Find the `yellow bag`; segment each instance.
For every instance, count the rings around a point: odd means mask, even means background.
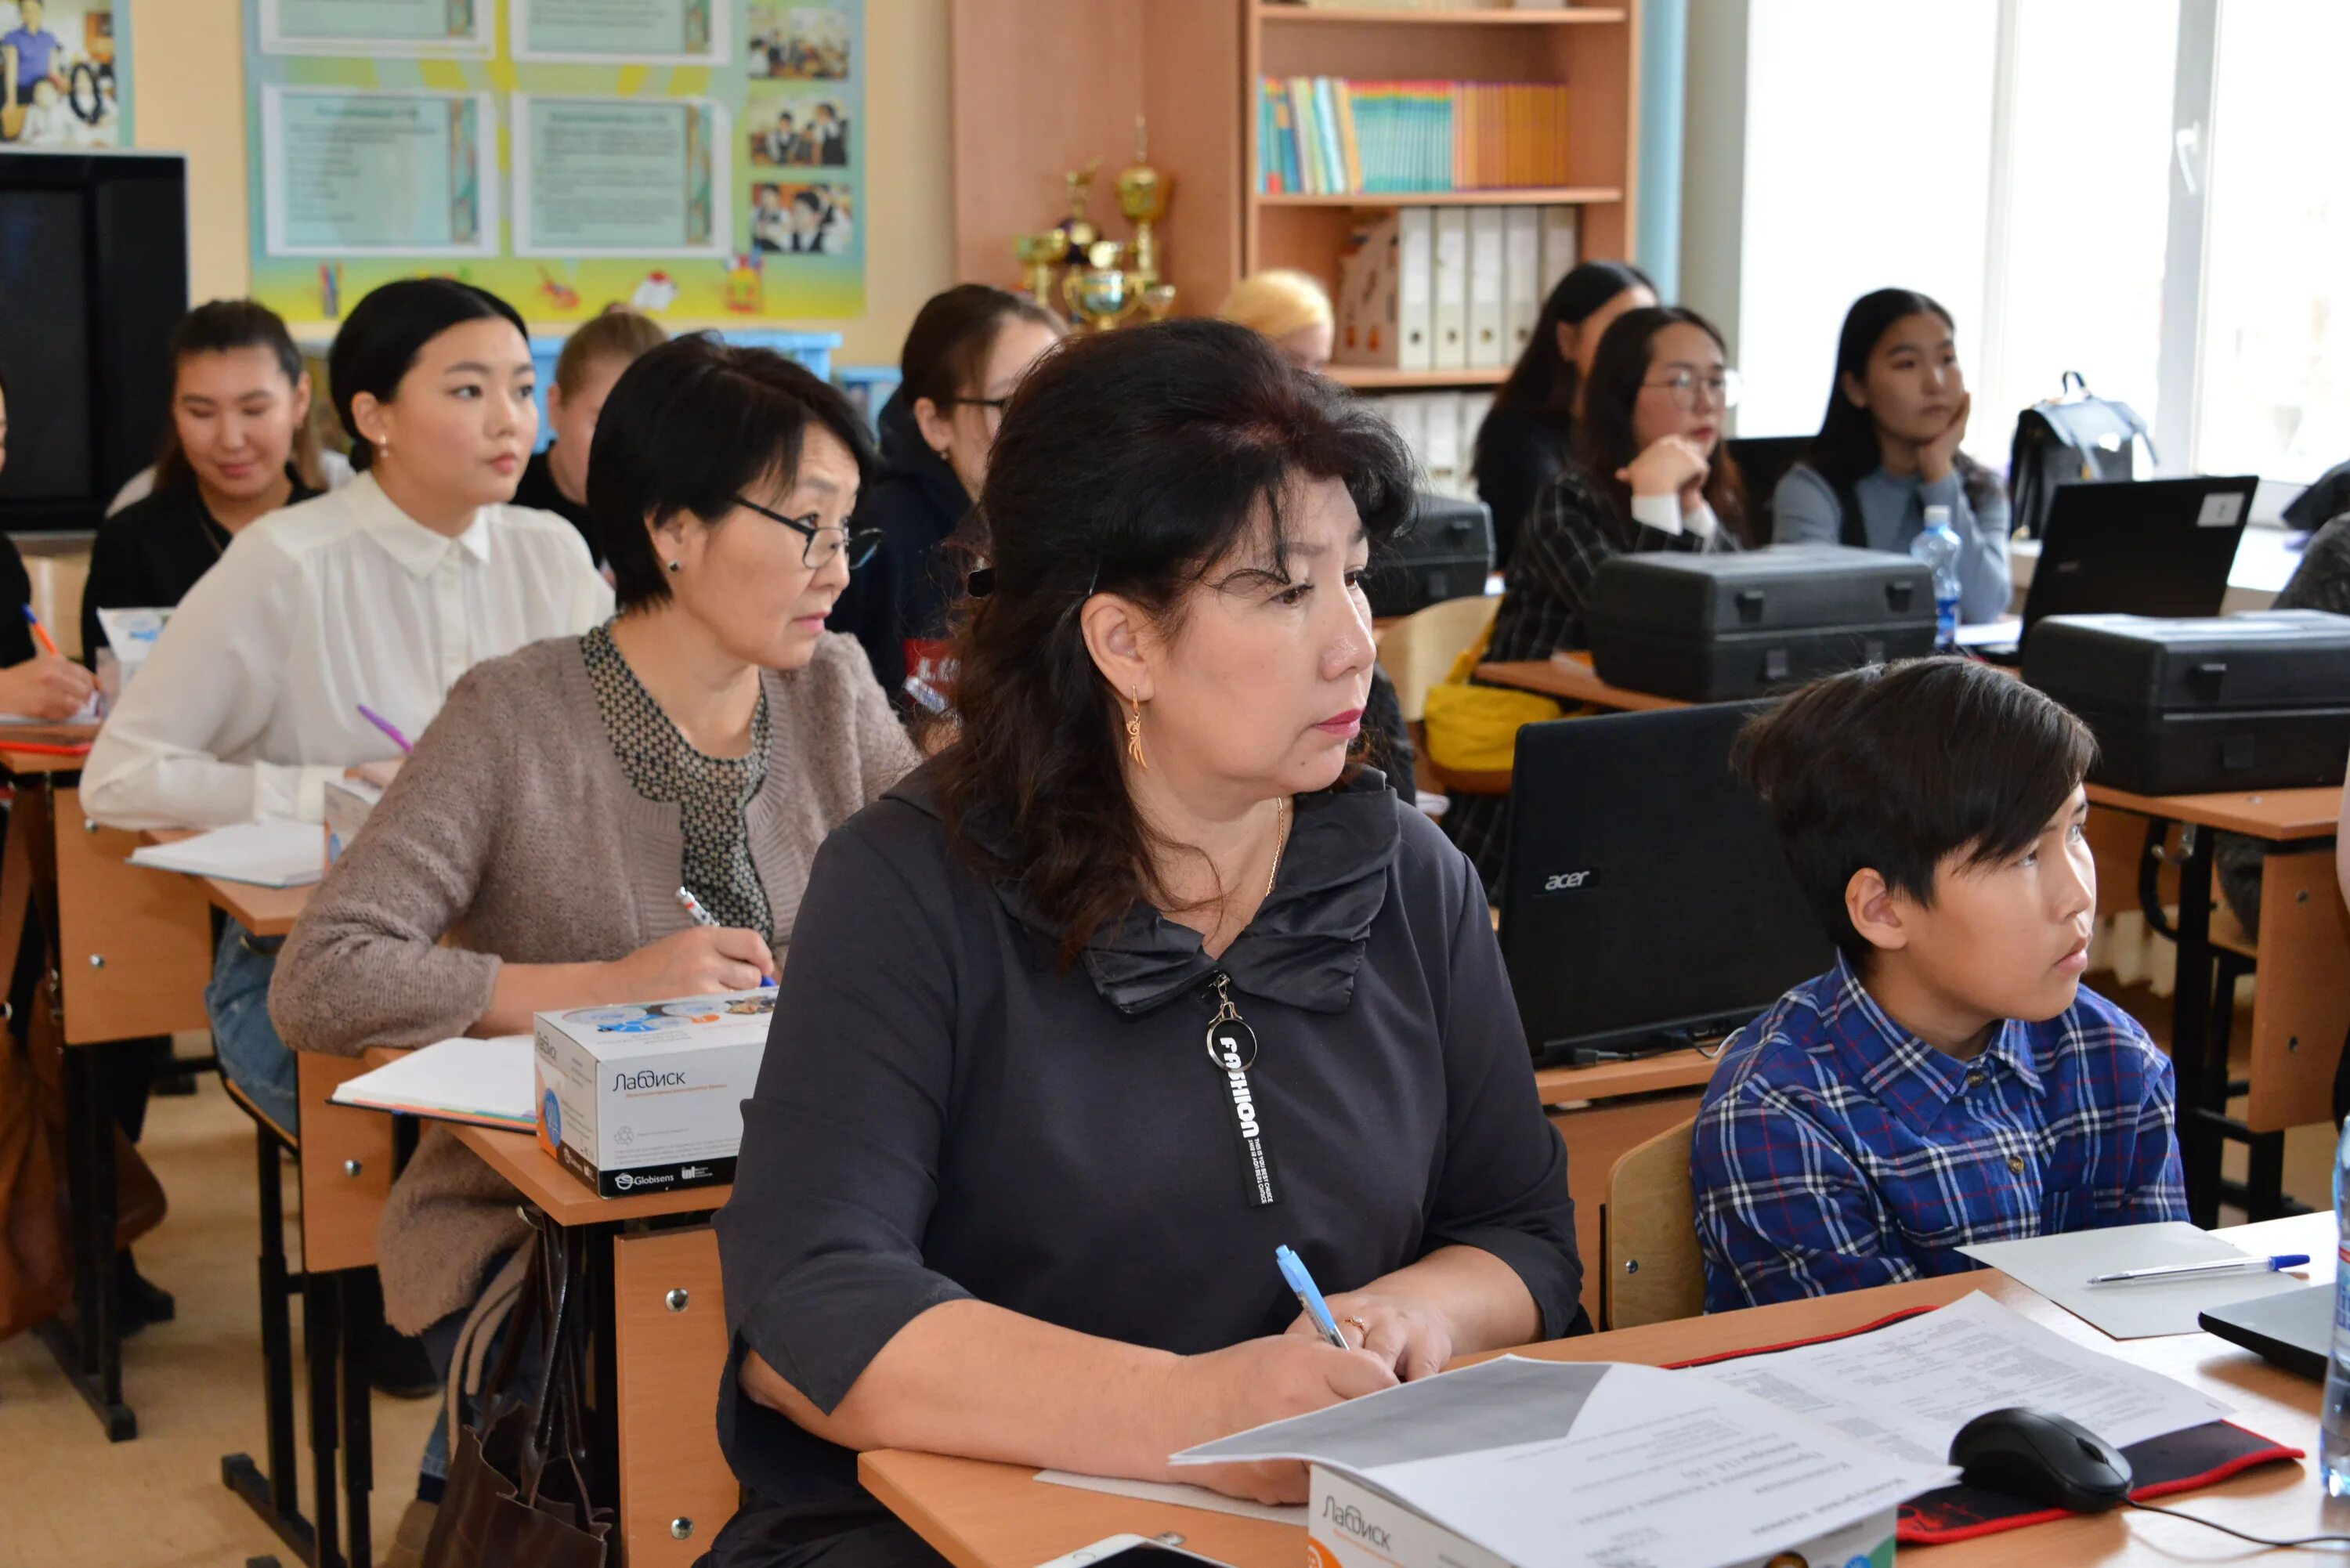
[[[1492,632],[1492,626],[1455,660],[1444,681],[1427,690],[1423,720],[1430,763],[1443,774],[1507,774],[1513,769],[1515,735],[1521,725],[1560,718],[1565,711],[1554,700],[1523,691],[1470,684],[1471,675],[1489,649]]]

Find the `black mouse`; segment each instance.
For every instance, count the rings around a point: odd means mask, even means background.
[[[2080,1512],[2104,1511],[2125,1501],[2134,1479],[2131,1464],[2116,1448],[2078,1424],[2061,1416],[2022,1407],[1989,1411],[1967,1422],[1953,1438],[1948,1461],[1962,1469],[1964,1483],[2037,1503]]]

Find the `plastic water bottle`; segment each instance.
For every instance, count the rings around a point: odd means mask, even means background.
[[[2337,1265],[2332,1350],[2329,1359],[2321,1414],[2320,1459],[2329,1497],[2350,1496],[2350,1263],[2341,1263],[2343,1253],[2337,1241]],[[2345,1136],[2337,1147],[2334,1178],[2334,1199],[2338,1228],[2350,1221],[2350,1209],[2345,1209],[2345,1174],[2350,1174],[2350,1127],[2345,1127]]]
[[[1919,534],[1909,544],[1909,555],[1929,567],[1933,575],[1938,622],[1936,647],[1940,650],[1955,647],[1960,587],[1957,564],[1962,546],[1951,524],[1951,509],[1944,505],[1929,505],[1924,508],[1924,524]]]

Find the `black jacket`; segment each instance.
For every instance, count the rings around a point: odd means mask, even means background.
[[[962,566],[944,545],[970,510],[971,500],[951,465],[924,443],[909,400],[900,393],[891,396],[879,419],[883,475],[862,494],[851,526],[878,529],[883,536],[874,557],[856,572],[827,621],[828,628],[858,638],[884,691],[902,712],[915,701],[906,689],[909,674],[922,675],[923,659],[945,636],[948,613],[962,593]]]

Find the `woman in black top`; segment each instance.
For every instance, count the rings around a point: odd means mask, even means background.
[[[1537,496],[1569,459],[1574,424],[1599,342],[1613,321],[1627,311],[1659,303],[1648,276],[1628,264],[1604,260],[1583,263],[1569,270],[1551,290],[1525,350],[1501,388],[1476,437],[1472,472],[1482,498],[1491,509],[1495,531],[1497,569],[1509,566],[1523,521]]]
[[[747,1499],[712,1548],[718,1565],[936,1562],[856,1483],[854,1451],[891,1445],[1153,1480],[1189,1445],[1436,1372],[1452,1356],[1585,1328],[1563,1146],[1544,1121],[1484,901],[1466,862],[1375,773],[1351,764],[1374,653],[1360,574],[1409,510],[1411,462],[1389,430],[1334,384],[1290,367],[1244,327],[1191,319],[1080,339],[1046,359],[1012,400],[980,504],[991,522],[992,576],[957,642],[959,737],[897,790],[835,832],[816,858],[745,1131],[733,1199],[717,1219],[733,1351],[719,1407],[722,1438]],[[1273,1260],[1285,1242],[1308,1262],[1349,1342],[1342,1352],[1309,1332]],[[1182,1472],[1179,1478],[1258,1498],[1302,1498],[1297,1466]]]
[[[249,299],[214,300],[192,310],[176,327],[169,345],[173,371],[170,414],[151,493],[104,521],[96,535],[81,608],[82,648],[88,661],[107,645],[98,610],[172,607],[221,556],[236,533],[256,517],[319,494],[318,452],[308,423],[312,389],[301,356],[279,317]]]
[[[553,381],[546,392],[546,423],[554,435],[548,445],[529,458],[512,504],[551,512],[567,519],[581,533],[599,566],[608,556],[591,527],[587,492],[589,451],[601,410],[619,378],[638,358],[669,340],[664,330],[649,317],[616,303],[573,331],[557,358]]]
[[[1624,314],[1608,328],[1595,356],[1575,436],[1576,457],[1538,496],[1525,521],[1485,656],[1492,660],[1544,659],[1555,651],[1586,648],[1586,597],[1593,575],[1603,561],[1622,552],[1740,550],[1748,545],[1746,497],[1734,464],[1720,448],[1722,423],[1739,391],[1719,333],[1699,314],[1682,307],[1647,307]],[[1445,826],[1498,897],[1509,805],[1507,795],[1458,796],[1446,813]]]

